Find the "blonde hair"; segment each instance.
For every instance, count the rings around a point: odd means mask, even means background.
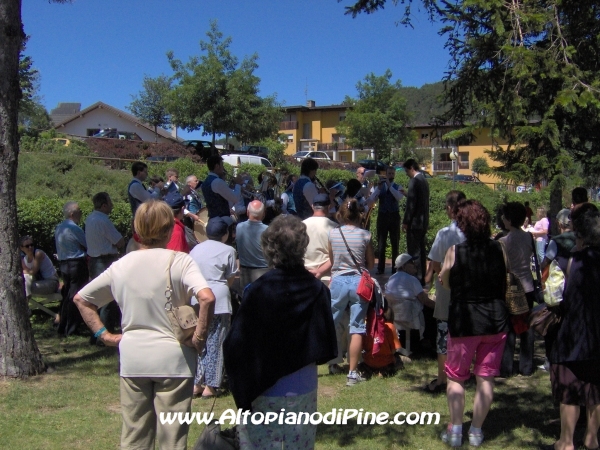
[[[171,236],[174,225],[174,216],[172,210],[164,201],[158,200],[150,200],[141,204],[137,209],[134,220],[134,228],[139,238],[142,245],[149,247],[155,247],[167,244]]]

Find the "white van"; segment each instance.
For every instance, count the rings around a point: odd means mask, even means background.
[[[261,165],[269,169],[273,167],[269,160],[265,158],[256,155],[242,154],[227,154],[221,156],[225,162],[237,169],[240,165],[245,164],[254,164]]]

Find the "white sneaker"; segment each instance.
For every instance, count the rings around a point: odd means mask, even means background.
[[[367,381],[367,379],[361,376],[361,374],[356,371],[352,371],[348,374],[347,379],[346,387],[347,386],[352,386],[357,384],[361,382]]]
[[[441,441],[453,447],[458,447],[462,446],[462,433],[452,433],[452,425],[450,424],[445,431],[441,432]]]
[[[469,445],[477,447],[481,445],[484,439],[484,436],[482,432],[474,433],[473,433],[470,429],[468,434],[469,438]]]

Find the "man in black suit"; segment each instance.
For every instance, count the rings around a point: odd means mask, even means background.
[[[410,178],[408,189],[406,208],[404,216],[402,228],[406,232],[407,242],[407,252],[418,259],[418,268],[417,276],[424,285],[424,276],[426,272],[426,264],[425,239],[429,223],[429,187],[427,182],[420,170],[418,163],[413,159],[407,159],[403,165],[406,173]]]

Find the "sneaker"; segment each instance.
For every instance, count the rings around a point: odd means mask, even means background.
[[[347,381],[346,386],[352,386],[358,384],[358,383],[366,381],[366,378],[362,377],[360,373],[359,373],[355,371],[354,372],[350,372],[347,377]]]
[[[337,364],[331,364],[328,366],[329,374],[331,375],[335,375],[344,373],[344,371],[342,367],[341,367]]]
[[[453,447],[460,447],[462,444],[462,433],[452,433],[452,424],[449,424],[446,430],[441,433],[441,441]]]
[[[480,446],[483,442],[484,436],[482,432],[474,433],[473,432],[469,430],[468,437],[469,435],[469,444],[476,447]]]

